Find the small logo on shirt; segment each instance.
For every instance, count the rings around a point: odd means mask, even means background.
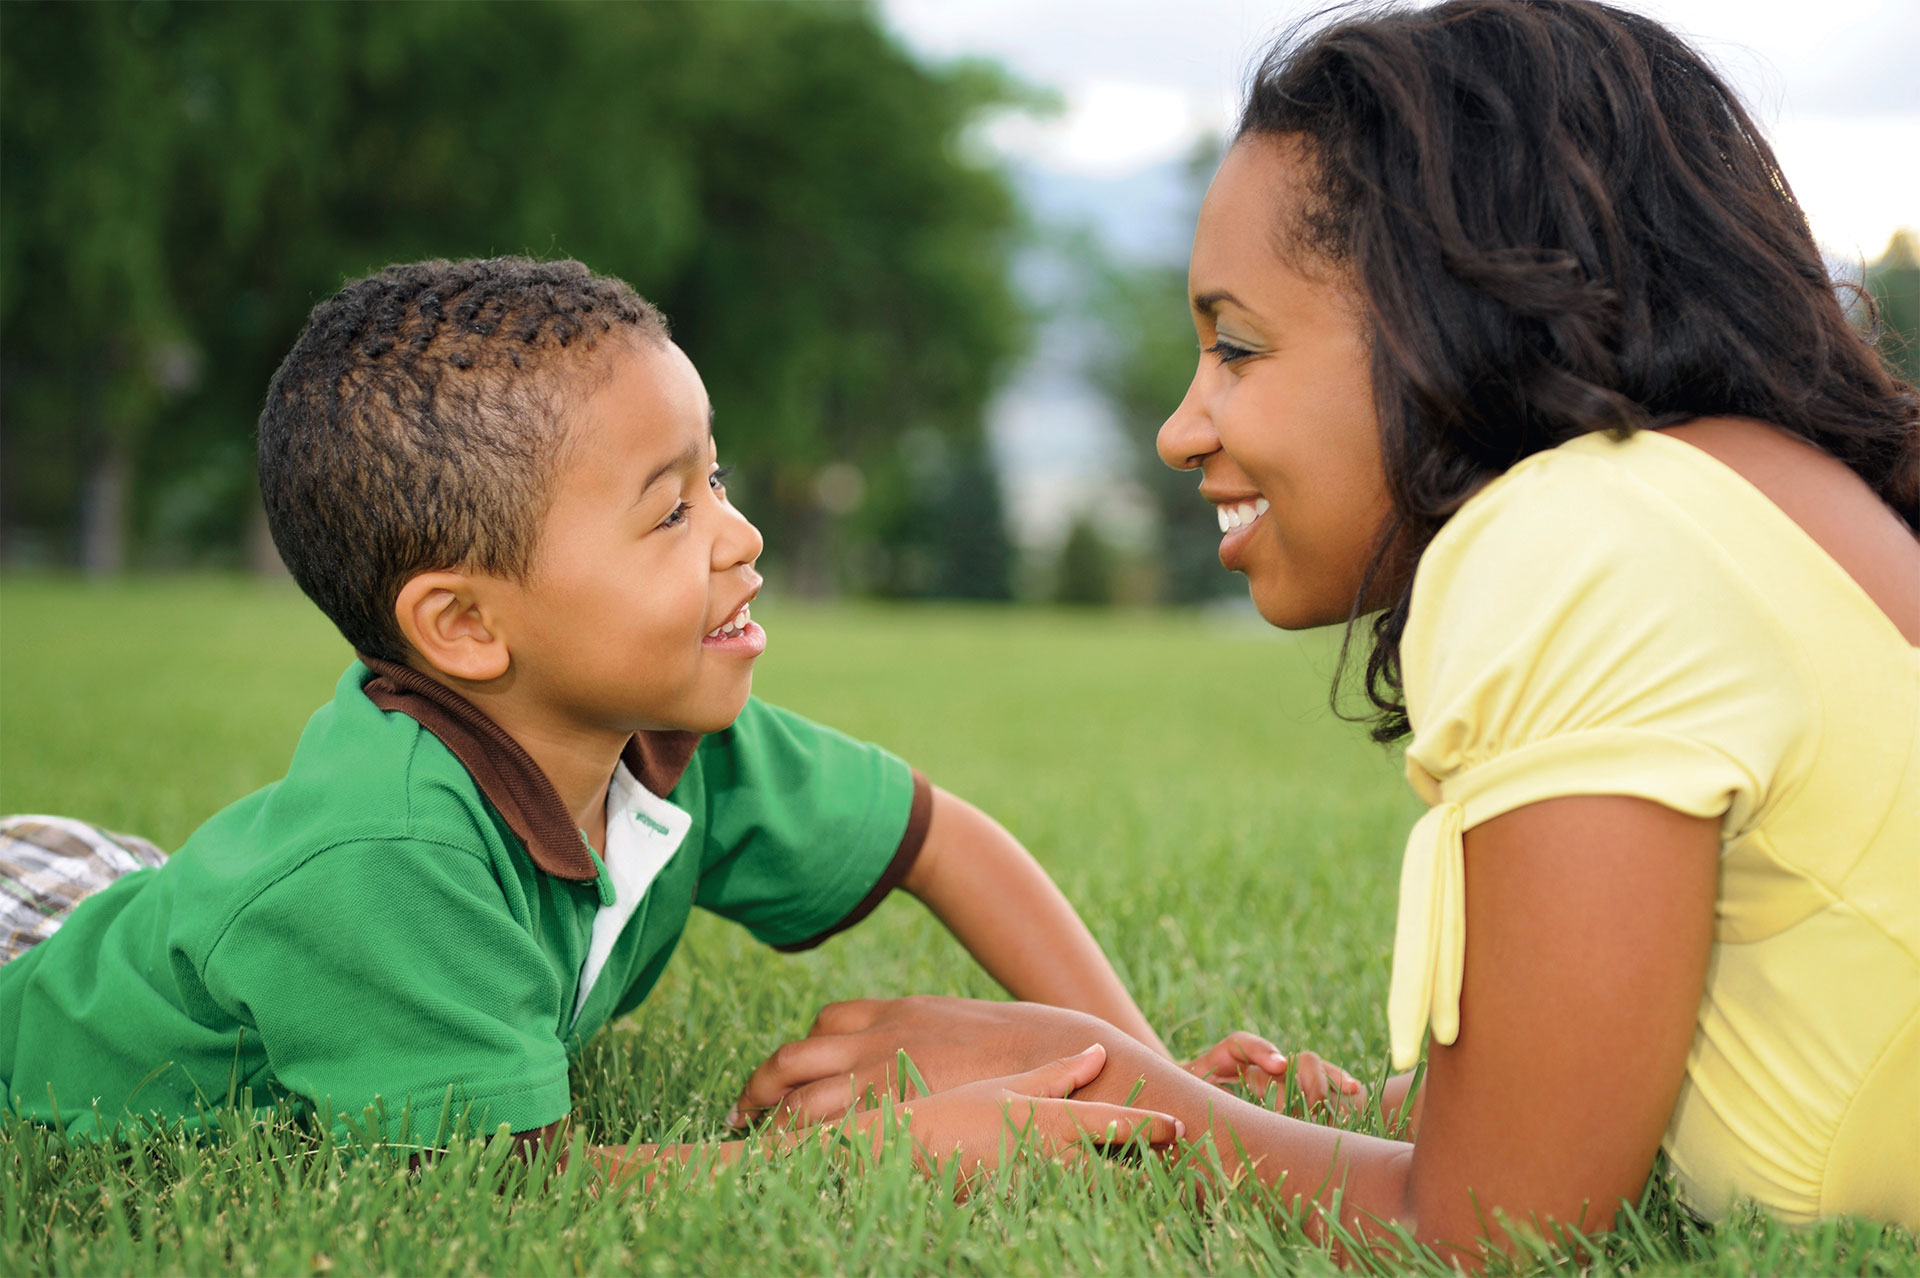
[[[632,816],[637,821],[657,835],[667,836],[671,833],[666,826],[641,811],[633,811]]]

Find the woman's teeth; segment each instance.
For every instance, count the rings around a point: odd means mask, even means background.
[[[1270,508],[1270,503],[1263,496],[1246,503],[1220,504],[1216,509],[1221,532],[1226,533],[1250,524]]]
[[[736,635],[743,631],[750,622],[750,604],[743,604],[728,622],[708,633],[708,638],[724,638]]]

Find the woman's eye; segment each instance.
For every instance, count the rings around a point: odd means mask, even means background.
[[[667,517],[657,526],[662,529],[673,528],[684,522],[690,509],[689,504],[683,501],[677,504]]]
[[[1253,352],[1222,338],[1217,338],[1213,344],[1204,348],[1206,353],[1215,356],[1222,365],[1230,365],[1250,356]]]

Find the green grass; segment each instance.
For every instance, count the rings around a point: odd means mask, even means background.
[[[1417,810],[1391,758],[1325,709],[1334,652],[1328,635],[1281,636],[1243,618],[922,608],[810,607],[757,605],[772,638],[755,689],[768,698],[886,745],[1005,821],[1058,877],[1174,1049],[1191,1050],[1243,1025],[1376,1076],[1385,1070],[1384,1002],[1400,841]],[[158,1131],[117,1147],[65,1142],[56,1132],[0,1123],[0,1272],[1057,1272],[1326,1271],[1331,1262],[1255,1192],[1193,1208],[1176,1175],[1153,1165],[1021,1166],[959,1205],[891,1155],[863,1171],[812,1152],[714,1176],[687,1174],[640,1200],[597,1195],[581,1164],[549,1178],[473,1141],[412,1177],[386,1160],[348,1156],[291,1117],[261,1123],[228,1114],[203,1138]],[[153,580],[100,586],[22,578],[0,583],[0,810],[68,813],[176,846],[207,813],[280,774],[307,714],[328,698],[348,651],[292,588],[235,580]],[[834,998],[916,992],[992,995],[997,991],[912,900],[893,899],[868,922],[806,957],[775,956],[719,920],[698,916],[649,1004],[593,1043],[575,1071],[576,1114],[589,1141],[712,1137],[747,1070]],[[1750,1212],[1705,1235],[1684,1222],[1657,1181],[1638,1214],[1600,1244],[1599,1271],[1920,1273],[1914,1239],[1853,1221],[1793,1232]],[[1576,1269],[1549,1254],[1524,1269]]]

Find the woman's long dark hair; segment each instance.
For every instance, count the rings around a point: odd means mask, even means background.
[[[1804,218],[1770,150],[1733,92],[1688,45],[1653,20],[1587,0],[1457,0],[1429,9],[1376,11],[1274,49],[1255,75],[1238,133],[1303,138],[1318,164],[1319,186],[1300,225],[1276,228],[1286,245],[1320,254],[1348,270],[1370,316],[1373,388],[1394,515],[1348,624],[1350,644],[1365,605],[1378,605],[1364,680],[1379,741],[1408,732],[1398,657],[1418,557],[1442,525],[1481,484],[1528,456],[1597,429],[1624,433],[1718,414],[1758,418],[1813,443],[1846,463],[1913,527],[1920,528],[1920,395],[1891,374],[1845,313]]]

